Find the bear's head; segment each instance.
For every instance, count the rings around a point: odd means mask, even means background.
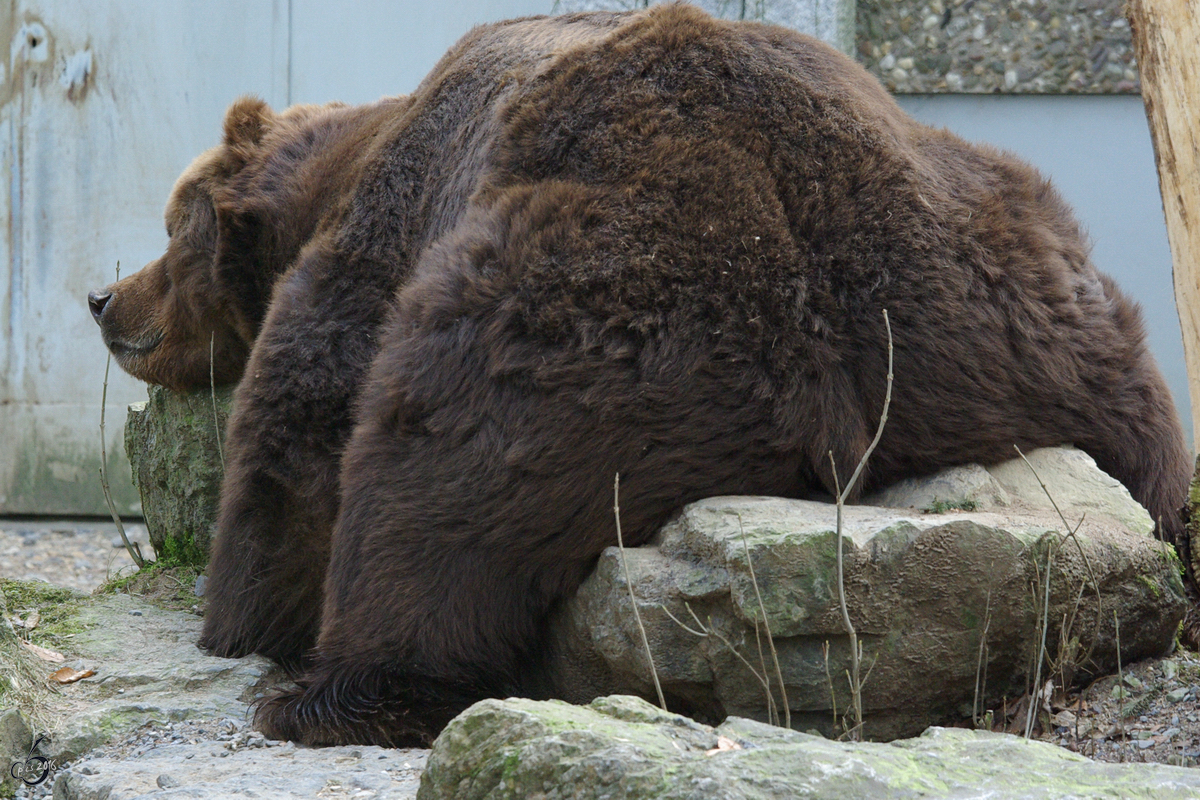
[[[338,209],[353,185],[356,164],[373,127],[362,119],[366,107],[351,108],[337,103],[321,106],[295,106],[277,114],[259,99],[241,98],[226,111],[222,143],[200,155],[177,180],[166,207],[165,220],[169,241],[165,254],[136,273],[88,295],[89,309],[100,327],[105,344],[125,371],[140,379],[180,391],[210,386],[210,378],[221,386],[239,380],[267,309],[274,283],[296,259],[324,218]]]

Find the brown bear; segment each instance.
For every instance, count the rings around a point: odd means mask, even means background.
[[[171,244],[162,260],[88,298],[111,350],[131,374],[176,388],[208,386],[210,342],[218,377],[238,383],[202,645],[220,656],[263,653],[297,672],[298,685],[261,705],[256,722],[267,735],[310,743],[428,744],[449,719],[477,699],[534,692],[548,613],[586,578],[603,549],[614,544],[613,479],[619,472],[626,543],[641,544],[686,503],[713,494],[808,496],[832,489],[831,454],[843,481],[864,453],[882,411],[887,361],[886,308],[895,338],[895,385],[889,421],[860,486],[867,489],[955,464],[1006,460],[1021,448],[1073,442],[1128,487],[1176,542],[1190,468],[1173,402],[1146,347],[1138,309],[1091,264],[1078,224],[1052,187],[1024,162],[911,121],[865,71],[823,43],[774,26],[716,21],[685,5],[621,14],[598,13],[520,20],[473,29],[411,95],[361,107],[300,107],[278,114],[248,99],[228,110],[223,144],[201,156],[177,183],[166,212]]]

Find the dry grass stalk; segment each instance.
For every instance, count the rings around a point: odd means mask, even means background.
[[[1062,523],[1066,532],[1063,538],[1073,541],[1079,553],[1095,593],[1097,603],[1095,625],[1092,638],[1088,648],[1083,655],[1079,657],[1077,663],[1086,663],[1091,659],[1099,634],[1102,618],[1102,596],[1099,583],[1094,570],[1078,537],[1077,533],[1086,518],[1086,514],[1081,515],[1079,522],[1072,528],[1046,485],[1032,464],[1018,446],[1014,444],[1014,448],[1018,454],[1028,467],[1051,503]],[[1067,635],[1064,630],[1063,636]]]
[[[761,641],[760,630],[756,619],[755,624],[755,633],[761,673],[736,649],[732,643],[717,631],[710,617],[707,626],[701,621],[689,604],[685,602],[685,606],[697,626],[698,630],[690,627],[675,617],[665,605],[660,605],[661,610],[683,630],[697,637],[704,638],[711,636],[719,641],[737,658],[743,663],[763,688],[766,699],[769,724],[780,726],[781,722],[780,714],[771,689]],[[783,725],[790,728],[790,711],[781,670],[752,563],[750,551],[740,515],[738,515],[742,538],[751,577],[773,658],[778,682],[780,686],[784,709]]]
[[[831,705],[835,728],[838,721],[836,694],[834,688],[831,674],[829,668],[829,642],[825,641],[822,648],[826,678],[831,698]]]
[[[141,554],[139,543],[131,542],[128,538],[121,519],[111,495],[111,491],[107,473],[106,437],[105,426],[108,377],[111,364],[111,352],[107,356],[102,393],[100,423],[100,435],[101,453],[100,472],[101,486],[106,503],[124,546],[139,569],[144,567],[145,561]],[[119,282],[119,261],[116,268],[116,277]]]
[[[976,677],[972,719],[976,728],[980,729],[982,719],[981,714],[983,710],[981,707],[986,690],[987,638],[990,625],[990,609],[991,591],[989,590],[986,601],[984,625],[981,633]]]
[[[1049,618],[1049,602],[1050,574],[1053,561],[1054,541],[1050,540],[1048,546],[1043,603],[1043,609],[1040,619],[1041,634],[1033,685],[1034,690],[1040,692],[1041,682],[1041,670],[1045,655]],[[1026,739],[1031,739],[1037,704],[1033,692],[1031,693],[1024,734]]]
[[[1119,710],[1118,719],[1122,721],[1125,717],[1124,700],[1128,692],[1125,687],[1121,657],[1121,652],[1119,632],[1119,620],[1115,608],[1113,612],[1116,644],[1116,650],[1120,692],[1118,693],[1119,705]]]
[[[636,623],[640,631],[642,642],[660,705],[664,711],[668,711],[664,695],[654,663],[646,632],[641,619],[628,568],[624,548],[620,521],[619,500],[619,473],[615,475],[614,488],[614,510],[619,552],[623,570]]]
[[[785,720],[784,727],[791,728],[790,710],[780,664],[760,590],[757,582],[750,550],[746,536],[742,519],[738,513],[739,528],[746,556],[748,567],[760,614],[763,620],[763,624],[766,629],[767,637],[780,690]],[[764,675],[766,670],[760,643],[759,641],[759,657],[764,669]],[[758,637],[758,626],[755,622],[756,640]],[[768,697],[771,701],[770,689],[768,685]]]
[[[664,613],[681,628],[687,632],[700,638],[705,638],[711,636],[721,642],[750,672],[763,688],[767,700],[769,724],[779,726],[781,721],[770,688],[765,663],[760,663],[763,668],[762,674],[738,651],[730,641],[719,633],[709,617],[707,626],[701,621],[688,602],[684,602],[685,607],[697,626],[698,630],[690,627],[675,617],[665,605],[659,605]]]
[[[842,533],[844,504],[858,481],[870,457],[881,438],[887,419],[891,400],[893,380],[893,341],[888,312],[884,308],[883,313],[888,339],[888,364],[886,393],[875,437],[865,451],[844,490],[839,485],[836,464],[832,450],[829,451],[836,496],[837,579],[839,603],[844,628],[850,638],[851,650],[851,666],[849,678],[851,688],[854,725],[852,738],[860,738],[863,724],[861,693],[863,682],[860,676],[862,652],[855,629],[849,615],[845,589]]]
[[[1089,661],[1094,651],[1101,624],[1103,599],[1095,573],[1077,534],[1086,518],[1086,514],[1072,527],[1037,471],[1018,446],[1014,445],[1015,450],[1030,470],[1051,503],[1066,531],[1059,542],[1073,541],[1088,574],[1096,599],[1096,618],[1093,633],[1087,649],[1082,655],[1073,651],[1071,632],[1075,623],[1085,587],[1081,584],[1074,608],[1064,616],[1058,640],[1056,663],[1047,665],[1049,672],[1058,676],[1060,685],[1065,687],[1072,678],[1076,667]],[[1046,658],[1046,642],[1049,624],[1049,593],[1050,575],[1054,562],[1055,548],[1052,540],[1048,547],[1042,603],[1043,608],[1039,616],[1040,644],[1034,671],[1035,675],[1025,727],[1025,738],[1031,737],[1035,712],[1033,691],[1040,691],[1041,671]]]
[[[221,437],[221,428],[219,418],[215,393],[214,350],[215,331],[210,334],[210,391],[214,423],[214,431],[219,455],[223,471],[225,468],[225,462]]]

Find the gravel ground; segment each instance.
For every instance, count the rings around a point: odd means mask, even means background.
[[[164,771],[156,781],[164,795],[194,797],[222,796],[222,790],[212,791],[206,783],[222,777],[207,759],[227,758],[243,751],[273,751],[283,755],[288,766],[288,780],[300,783],[301,778],[319,772],[318,783],[326,783],[316,797],[368,800],[377,797],[414,798],[429,750],[413,749],[380,751],[377,756],[370,754],[375,748],[352,750],[338,759],[344,771],[335,780],[329,780],[329,765],[320,763],[306,763],[290,758],[302,749],[292,743],[267,739],[260,733],[249,728],[247,721],[226,718],[221,720],[172,722],[164,725],[148,724],[111,744],[93,751],[70,765],[71,770],[82,775],[111,774],[111,762],[135,762],[159,756],[155,763]],[[255,766],[244,759],[234,769],[251,771],[242,781],[222,782],[224,789],[249,796],[271,796],[260,774],[254,773]],[[18,800],[49,800],[54,794],[54,779],[33,787],[19,786],[15,796]],[[383,780],[377,778],[370,783],[384,785],[380,792],[365,788],[354,773],[364,767],[377,774],[382,768]],[[359,764],[365,757],[370,759],[367,764]]]
[[[39,580],[89,593],[108,580],[134,571],[133,562],[120,540],[115,524],[110,521],[96,520],[28,520],[0,519],[0,577],[21,580]],[[144,558],[154,558],[145,527],[140,524],[125,524],[126,534],[133,541],[139,542]]]
[[[1055,695],[1043,705],[1053,724],[1038,737],[1097,760],[1112,762],[1155,762],[1200,768],[1200,654],[1181,649],[1167,658],[1126,665],[1122,676],[1105,676],[1082,691]],[[0,520],[0,577],[47,581],[89,592],[109,579],[132,571],[132,561],[121,545],[114,524],[104,521]],[[148,726],[92,755],[114,756],[183,741],[225,742],[253,735],[228,719],[202,723],[175,723],[169,726]],[[129,537],[141,543],[144,555],[152,555],[144,525],[126,525]],[[1018,728],[1015,717],[1008,722],[1010,731]]]

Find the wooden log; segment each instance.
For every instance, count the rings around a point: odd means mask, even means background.
[[[1173,272],[1176,302],[1181,324],[1192,409],[1193,441],[1200,445],[1200,6],[1193,0],[1130,0],[1128,11],[1141,78],[1142,93],[1151,130],[1173,262]]]
[[[1141,78],[1143,99],[1152,136],[1173,262],[1173,274],[1176,302],[1181,324],[1192,411],[1193,442],[1200,445],[1200,8],[1195,0],[1129,0],[1128,12]],[[1190,582],[1194,599],[1200,576],[1200,462],[1199,458],[1186,509],[1187,527],[1184,539],[1176,544]],[[1200,644],[1200,609],[1193,607],[1185,618],[1182,638],[1193,646]]]

